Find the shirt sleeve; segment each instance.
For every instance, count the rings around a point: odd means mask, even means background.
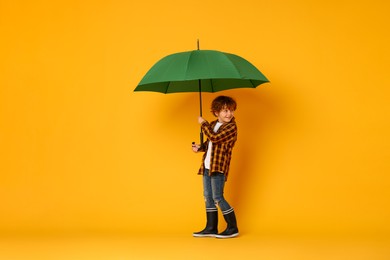
[[[216,134],[213,130],[210,124],[206,121],[202,123],[201,127],[203,131],[203,132],[208,138],[211,142],[216,144],[226,142],[233,141],[236,136],[237,130],[236,124],[234,123],[229,123],[225,126],[221,127],[220,129]]]

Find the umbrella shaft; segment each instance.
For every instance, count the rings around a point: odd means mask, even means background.
[[[202,113],[202,100],[201,93],[199,93],[200,105],[200,116],[202,117],[203,116]]]
[[[202,118],[202,102],[201,87],[201,80],[197,81],[199,82],[199,91],[200,107],[200,115]],[[202,147],[203,143],[203,136],[202,129],[200,129],[200,144]]]
[[[199,84],[199,93],[200,107],[200,116],[202,116],[202,102],[201,87],[201,80],[197,81],[199,82],[198,86]]]

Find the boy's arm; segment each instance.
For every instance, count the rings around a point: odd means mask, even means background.
[[[212,143],[221,143],[231,141],[235,138],[237,131],[237,127],[235,123],[229,123],[222,129],[216,133],[213,130],[210,125],[207,121],[203,121],[201,125],[203,132],[209,139]]]

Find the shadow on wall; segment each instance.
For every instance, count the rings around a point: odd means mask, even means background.
[[[266,88],[270,86],[265,84],[262,90],[262,86],[256,89],[242,89],[230,94],[237,100],[238,106],[236,115],[238,126],[238,140],[233,155],[229,178],[227,184],[229,201],[233,207],[237,208],[237,214],[247,216],[246,210],[250,210],[250,205],[245,205],[248,196],[252,194],[261,195],[266,176],[264,175],[262,170],[267,156],[267,142],[269,130],[275,122],[281,120],[280,117],[284,116],[283,106],[274,94],[266,91]],[[248,190],[249,186],[253,187],[253,181],[258,182],[256,186],[256,193]],[[259,196],[259,205],[262,200]]]

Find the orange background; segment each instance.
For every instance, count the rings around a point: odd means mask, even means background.
[[[204,116],[210,120],[209,103],[219,94],[231,95],[239,102],[236,116],[239,128],[239,139],[234,151],[231,172],[226,188],[227,199],[236,209],[241,234],[315,234],[388,236],[390,231],[390,151],[389,88],[390,4],[385,1],[209,1],[203,0],[195,1],[25,1],[3,0],[0,4],[0,148],[0,230],[2,234],[15,233],[121,232],[128,233],[190,234],[204,226],[204,209],[200,176],[196,175],[202,155],[191,153],[191,142],[198,140],[198,95],[194,93],[181,94],[137,93],[132,92],[142,77],[153,64],[168,54],[195,49],[198,38],[202,49],[215,49],[240,55],[258,67],[272,81],[255,89],[240,89],[204,95]]]

